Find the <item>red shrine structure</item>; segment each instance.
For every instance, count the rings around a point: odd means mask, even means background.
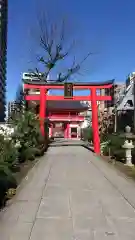
[[[47,101],[47,116],[50,123],[49,134],[50,137],[63,137],[66,139],[70,139],[75,138],[80,139],[81,135],[80,128],[81,128],[81,124],[84,122],[84,116],[79,115],[81,111],[81,113],[88,110],[88,106],[86,104],[84,105],[79,101],[55,101]]]
[[[108,90],[114,89],[114,80],[109,81],[100,83],[64,83],[66,84],[60,83],[49,83],[37,81],[24,80],[24,91],[26,91],[25,100],[28,101],[34,101],[39,102],[39,106],[40,126],[42,135],[46,134],[45,133],[44,124],[46,119],[48,119],[50,123],[49,135],[54,137],[56,133],[60,132],[60,128],[64,138],[75,138],[73,137],[80,138],[79,128],[80,124],[84,121],[84,117],[79,115],[79,113],[88,110],[88,105],[82,105],[80,101],[91,101],[92,115],[93,140],[94,146],[94,152],[100,155],[100,141],[98,125],[98,110],[97,101],[112,101],[112,94],[108,95],[98,95],[97,90],[105,89],[105,92],[109,92]],[[51,89],[60,89],[67,90],[67,95],[61,96],[56,96],[47,95],[47,91]],[[73,96],[73,89],[82,90],[89,90],[90,92],[88,96]],[[38,89],[39,95],[34,93]],[[33,89],[33,93],[32,92]]]

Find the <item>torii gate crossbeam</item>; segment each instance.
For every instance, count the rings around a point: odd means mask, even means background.
[[[112,96],[105,96],[97,95],[97,90],[106,89],[111,89],[113,86],[114,80],[108,81],[109,82],[95,83],[76,83],[73,85],[73,89],[83,90],[85,89],[90,90],[90,94],[87,96],[74,96],[71,98],[64,98],[64,96],[53,96],[47,95],[47,91],[50,89],[64,89],[64,84],[60,84],[56,83],[52,84],[44,82],[24,80],[24,90],[27,89],[27,90],[32,89],[38,89],[40,92],[40,94],[28,95],[25,96],[25,100],[30,101],[40,101],[40,114],[39,112],[40,120],[40,126],[42,135],[44,135],[45,134],[44,129],[44,121],[46,118],[46,104],[49,99],[49,101],[53,101],[62,100],[67,101],[71,100],[76,101],[91,101],[92,113],[92,121],[93,135],[94,151],[96,154],[100,154],[100,139],[99,135],[98,118],[98,110],[97,101],[110,101],[112,100]]]

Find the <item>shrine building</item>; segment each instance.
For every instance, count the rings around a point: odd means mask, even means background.
[[[81,114],[79,114],[88,110],[88,105],[84,104],[79,101],[74,101],[70,100],[72,101],[47,101],[47,117],[49,121],[49,136],[52,137],[60,137],[68,139],[77,138],[75,139],[80,139],[81,135],[81,126],[84,121],[85,117]]]

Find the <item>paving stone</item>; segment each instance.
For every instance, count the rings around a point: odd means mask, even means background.
[[[0,224],[0,239],[3,240],[29,240],[29,237],[31,232],[32,226],[34,224],[30,223],[16,222],[17,223],[11,222],[7,222],[3,224],[1,222]]]
[[[20,214],[19,215],[18,221],[23,222],[30,222],[30,223],[34,222],[36,215],[38,210],[39,204],[38,202],[31,202],[33,201],[29,202],[28,201],[24,202],[21,202],[22,208],[22,210]]]
[[[73,240],[73,235],[72,222],[71,220],[59,219],[37,219],[37,220],[34,226],[30,240],[37,240],[40,236],[40,240]]]
[[[82,215],[87,217],[91,217],[95,212],[99,212],[101,208],[101,203],[95,194],[95,197],[93,191],[80,191],[80,193],[73,193],[71,196],[71,203],[72,211],[73,215]]]
[[[20,201],[15,203],[14,203],[9,207],[2,212],[4,213],[1,213],[1,221],[15,222],[19,221],[23,222],[32,223],[34,220],[36,216],[37,210],[38,212],[38,207],[39,203],[37,202]]]
[[[16,201],[40,201],[42,195],[43,187],[42,188],[38,188],[32,187],[34,188],[28,187],[25,188],[27,189],[24,189],[18,193],[16,197]]]
[[[86,231],[82,231],[84,232],[78,232],[74,234],[74,240],[94,240],[94,236],[93,233],[88,231],[89,232]]]
[[[43,192],[42,198],[46,197],[44,198],[50,197],[56,199],[54,198],[60,197],[58,198],[63,197],[68,198],[69,194],[70,193],[68,189],[65,188],[60,186],[52,185],[51,186],[47,184],[47,185]]]
[[[80,215],[74,216],[73,221],[74,231],[76,232],[81,231],[81,232],[85,231],[90,232],[96,229],[100,229],[99,230],[103,228],[106,229],[105,231],[114,232],[114,230],[111,225],[107,220],[103,214],[97,211],[97,212],[92,214],[91,218],[89,217],[84,217],[84,215]]]
[[[38,218],[47,218],[45,217],[54,218],[67,218],[71,217],[71,215],[70,211],[68,197],[67,199],[64,197],[57,197],[53,198],[49,197],[47,198],[43,198],[40,205],[37,215]]]
[[[132,218],[134,218],[135,216],[135,210],[131,207],[133,206],[130,206],[128,202],[127,202],[120,196],[118,197],[113,197],[113,199],[111,199],[108,197],[109,198],[104,198],[102,201],[104,205],[104,206],[108,212],[111,216],[124,218],[124,217],[129,218],[127,217]],[[110,199],[110,201],[108,200]]]
[[[20,187],[15,198],[13,199],[13,203],[0,213],[0,240],[36,240],[40,238],[42,240],[86,240],[90,239],[95,240],[131,240],[135,239],[135,213],[134,209],[131,205],[135,206],[135,184],[121,176],[113,169],[109,168],[109,165],[105,163],[92,153],[80,146],[78,141],[77,146],[51,147],[39,163],[29,173],[27,177],[23,182]]]
[[[130,240],[135,239],[135,232],[134,234],[135,228],[135,217],[134,219],[130,218],[118,217],[117,218],[111,217],[111,221],[113,222],[115,228],[116,228],[119,238],[120,239],[128,239]]]
[[[2,209],[4,210],[0,212],[0,225],[5,223],[8,222],[17,222],[20,214],[21,214],[22,210],[22,204],[19,203],[19,202],[15,202],[8,207],[4,209]]]
[[[119,239],[117,235],[113,232],[109,231],[106,231],[106,229],[100,230],[96,229],[94,232],[94,240],[119,240],[117,239],[122,240],[120,239]]]

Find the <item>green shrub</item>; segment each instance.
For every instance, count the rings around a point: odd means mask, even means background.
[[[25,112],[25,113],[21,115],[20,114],[18,119],[14,120],[14,124],[15,130],[10,139],[6,138],[6,140],[5,140],[3,135],[0,135],[0,206],[4,205],[7,198],[7,195],[8,189],[14,188],[18,187],[15,179],[12,174],[13,170],[21,163],[27,160],[31,160],[32,161],[34,160],[36,156],[42,156],[47,148],[48,148],[49,141],[47,129],[49,125],[45,124],[46,129],[46,133],[45,138],[41,135],[40,128],[40,123],[38,118],[34,113],[30,112]]]
[[[122,149],[116,149],[114,152],[113,157],[118,161],[123,161],[125,158],[125,150],[121,148]]]
[[[102,154],[105,156],[109,156],[110,155],[109,146],[108,145],[104,147],[102,151]]]
[[[24,162],[28,160],[29,160],[33,161],[35,158],[35,152],[34,148],[30,147],[28,148],[22,149],[22,152],[20,154],[20,162]]]
[[[37,156],[41,156],[41,150],[39,148],[35,148],[34,150],[33,148],[33,151],[36,157]]]
[[[82,137],[85,141],[89,141],[89,142],[93,141],[93,131],[91,127],[89,127],[82,130]]]
[[[17,185],[17,183],[15,179],[12,174],[12,173],[8,167],[6,162],[4,165],[4,163],[0,163],[0,207],[4,206],[6,202],[7,198],[7,193],[8,189],[12,188],[16,189]]]
[[[2,162],[7,163],[9,168],[11,168],[17,163],[18,159],[18,152],[13,143],[12,140],[4,140],[4,138],[1,134],[0,136],[0,163]]]
[[[48,139],[45,140],[43,136],[41,135],[39,118],[33,113],[31,112],[26,112],[22,115],[21,119],[16,119],[15,124],[16,122],[16,128],[13,137],[15,143],[18,142],[20,143],[19,152],[19,160],[20,162],[24,162],[26,160],[34,160],[35,158],[35,156],[40,156],[40,152],[41,146],[46,145],[47,148],[48,146]]]
[[[5,140],[3,135],[0,135],[0,207],[1,207],[6,204],[5,203],[7,198],[7,192],[9,188],[16,188],[17,186],[17,184],[15,179],[13,176],[11,171],[14,165],[17,164],[18,151],[17,150],[14,146],[12,140],[5,139],[7,140]]]
[[[109,148],[110,140],[104,142],[101,142],[100,146],[101,150],[101,153],[106,156],[110,155],[110,149]]]
[[[109,141],[108,145],[104,148],[103,153],[105,155],[110,155],[115,158],[117,159],[115,160],[120,160],[120,161],[124,158],[125,154],[125,152],[123,148],[122,147],[123,143],[124,145],[124,139],[120,137],[119,133],[118,135],[114,134],[107,134],[103,136],[101,136],[101,142],[108,141]]]
[[[132,162],[135,166],[135,148],[133,149],[132,150]]]

